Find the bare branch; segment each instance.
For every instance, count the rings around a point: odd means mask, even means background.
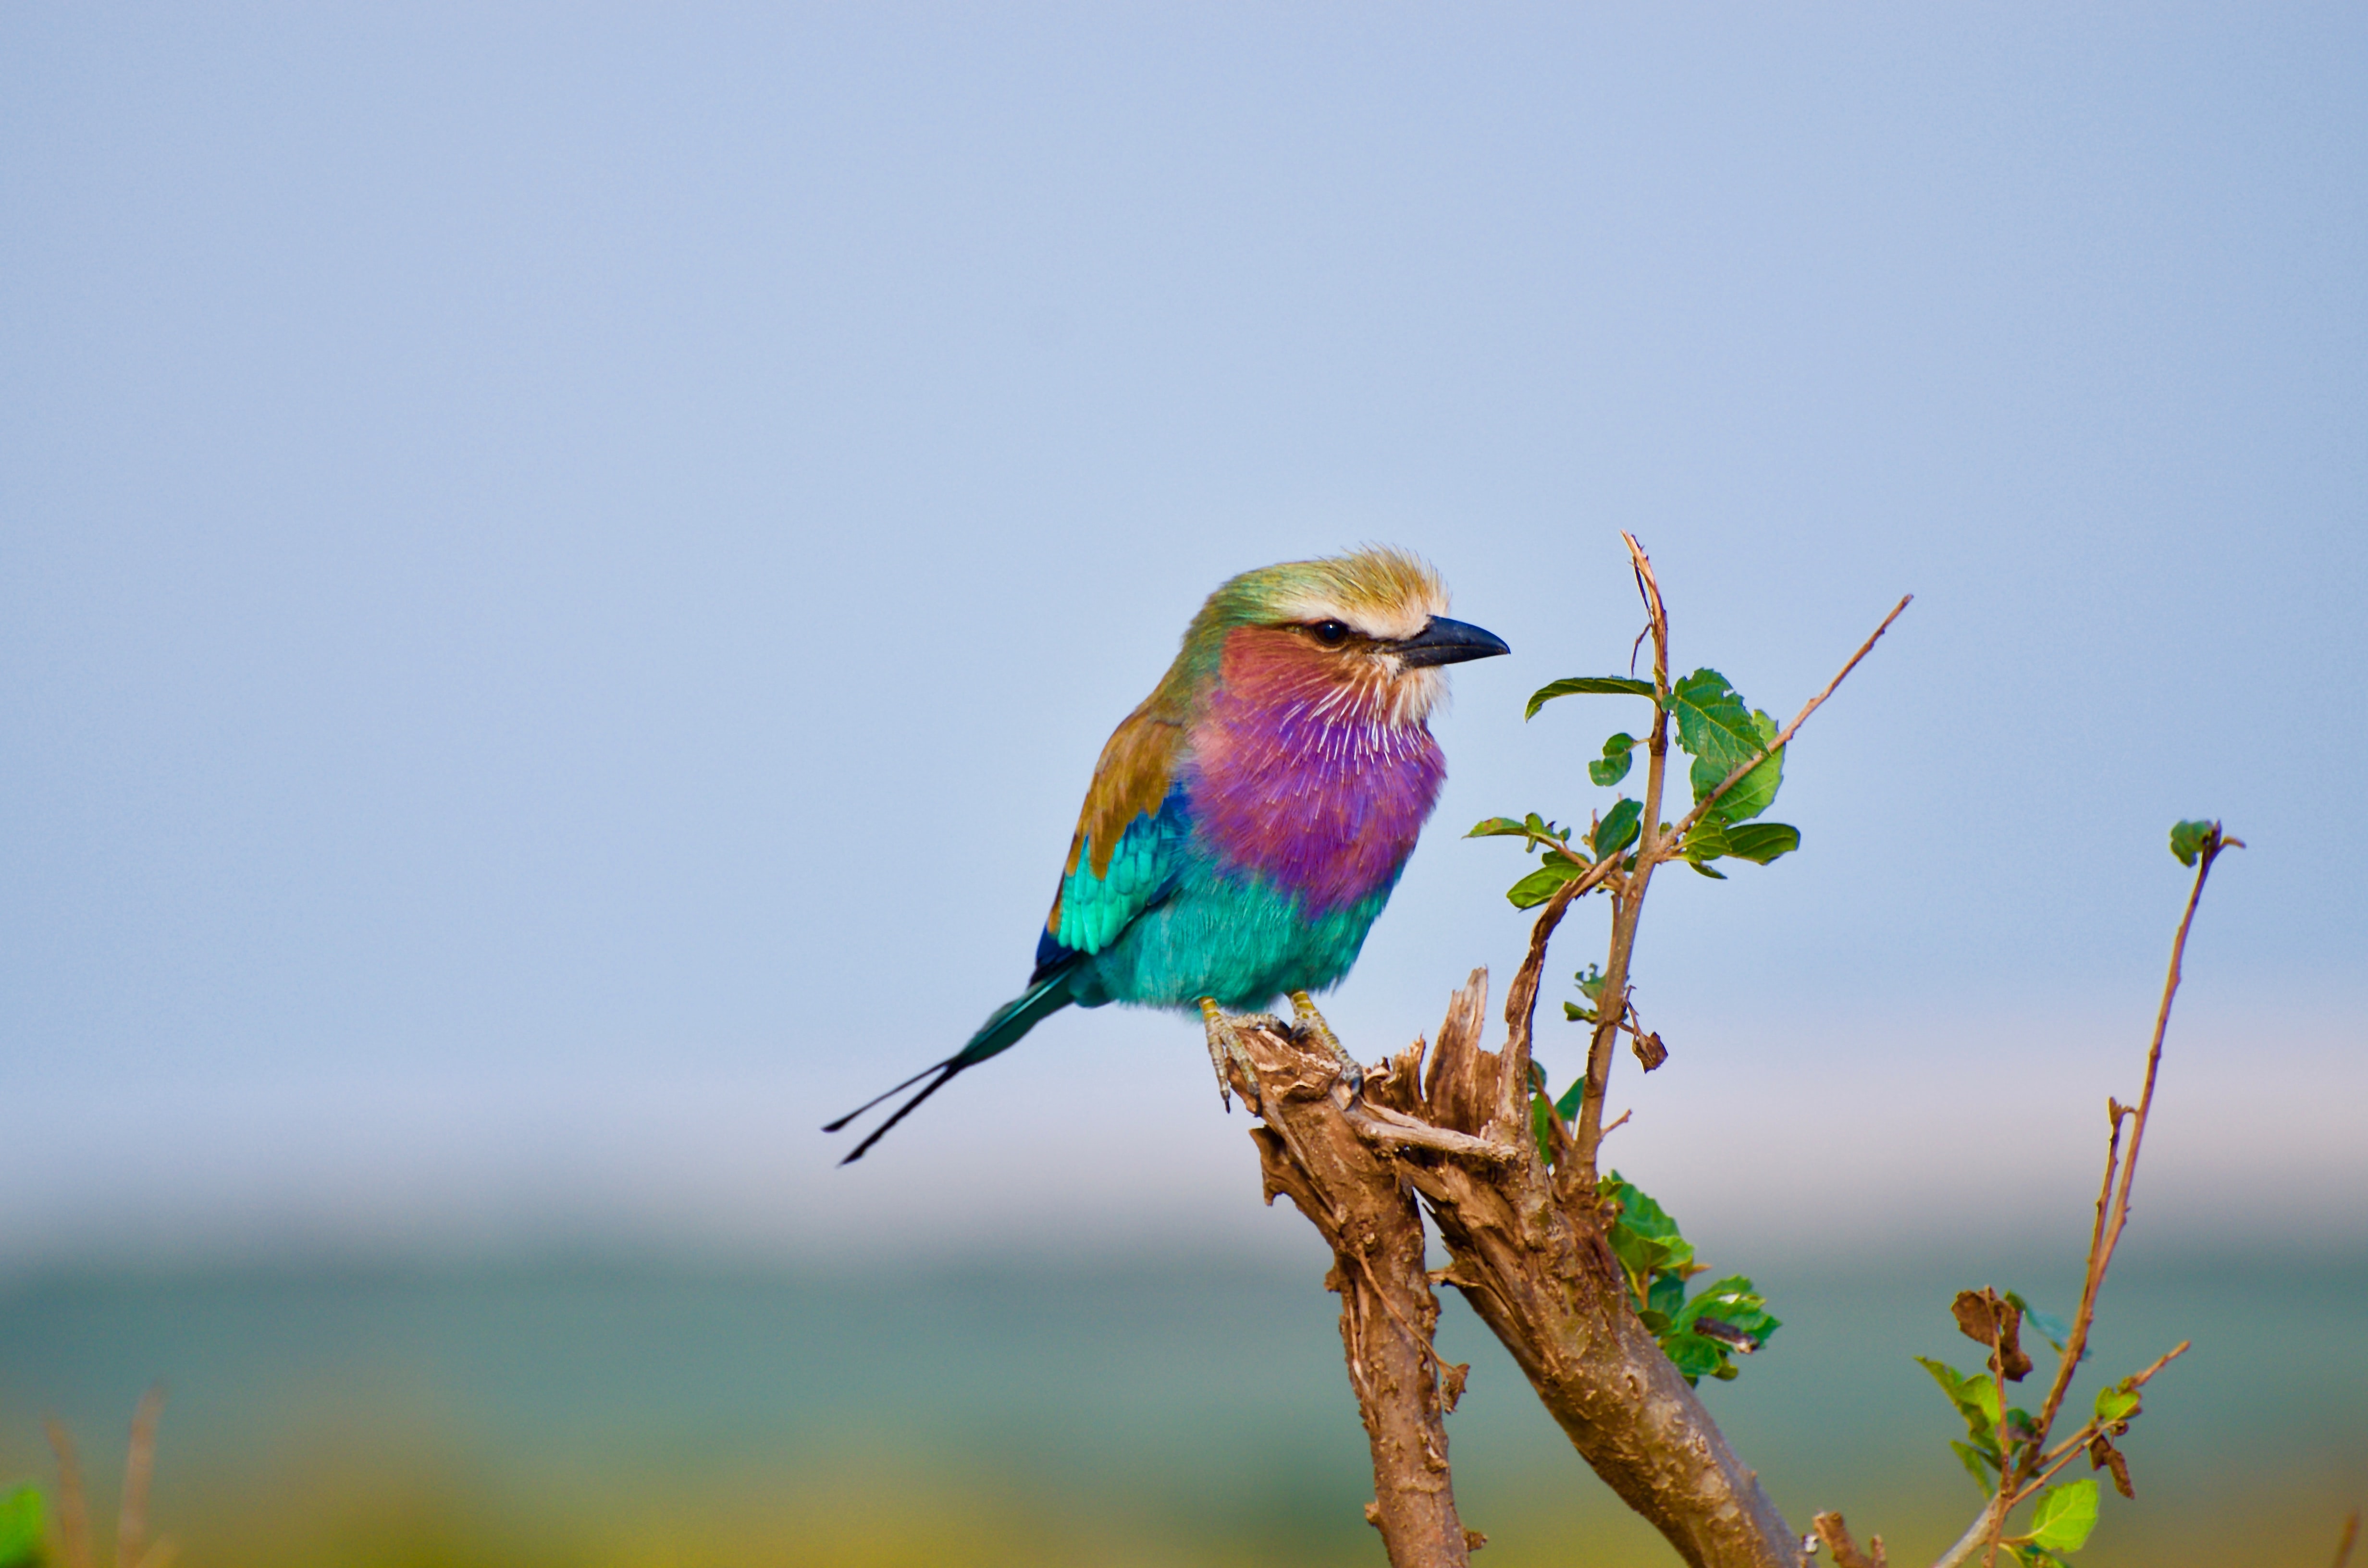
[[[1737,767],[1679,822],[1668,836],[1673,843],[1697,824],[1702,815],[1760,764],[1788,744],[1812,713],[1828,699],[1914,599],[1913,594],[1905,596],[1818,695],[1811,699],[1791,722],[1754,757]]]
[[[1862,1552],[1847,1528],[1843,1516],[1837,1510],[1816,1515],[1812,1520],[1816,1539],[1831,1552],[1837,1568],[1888,1568],[1881,1536],[1871,1537],[1871,1551]]]

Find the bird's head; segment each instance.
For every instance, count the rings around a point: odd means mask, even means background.
[[[1419,558],[1390,548],[1368,547],[1344,555],[1270,566],[1242,574],[1216,589],[1196,618],[1186,642],[1188,659],[1196,649],[1233,684],[1244,679],[1303,691],[1337,691],[1364,712],[1403,724],[1421,722],[1444,692],[1443,665],[1509,653],[1508,645],[1490,632],[1444,616],[1449,596],[1436,572]]]

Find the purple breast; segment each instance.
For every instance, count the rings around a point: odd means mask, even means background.
[[[1228,646],[1224,678],[1191,730],[1189,794],[1196,833],[1226,869],[1255,872],[1300,897],[1304,915],[1312,918],[1362,899],[1395,881],[1435,803],[1446,771],[1439,747],[1424,725],[1390,723],[1387,693],[1380,688],[1349,687],[1251,655],[1253,649]]]

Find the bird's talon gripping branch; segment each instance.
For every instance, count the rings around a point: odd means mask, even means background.
[[[1316,1007],[1306,990],[1292,992],[1290,999],[1294,1011],[1294,1031],[1311,1038],[1331,1051],[1340,1064],[1341,1076],[1353,1098],[1362,1093],[1363,1067],[1340,1042]]]
[[[1239,1042],[1237,1032],[1243,1021],[1226,1016],[1212,998],[1201,997],[1199,1004],[1203,1019],[1208,1050],[1226,1109],[1230,1112],[1232,1102],[1232,1082],[1228,1065],[1238,1068],[1243,1077],[1245,1108],[1256,1115],[1261,1112],[1262,1096],[1252,1061]]]

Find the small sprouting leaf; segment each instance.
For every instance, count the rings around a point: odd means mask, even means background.
[[[1798,829],[1788,824],[1770,823],[1743,823],[1725,827],[1725,834],[1727,855],[1763,865],[1799,848],[1801,840]]]
[[[1532,1096],[1532,1127],[1536,1143],[1542,1157],[1551,1160],[1554,1151],[1551,1129],[1554,1113],[1550,1102],[1543,1093]]]
[[[1603,677],[1572,677],[1553,682],[1531,695],[1525,711],[1525,719],[1532,718],[1547,701],[1565,696],[1581,694],[1621,694],[1655,698],[1655,689],[1651,682],[1632,677],[1607,676]]]
[[[1623,732],[1613,734],[1603,743],[1601,759],[1588,762],[1588,767],[1590,779],[1600,787],[1611,787],[1618,784],[1627,776],[1633,764],[1633,750],[1636,743],[1634,737]]]
[[[2050,1489],[2041,1495],[2027,1540],[2049,1552],[2078,1551],[2087,1542],[2096,1525],[2099,1503],[2099,1486],[2094,1478],[2089,1478]]]
[[[1486,836],[1528,836],[1528,831],[1524,824],[1510,818],[1499,816],[1485,819],[1474,826],[1464,836],[1474,838]]]
[[[1992,1462],[1988,1455],[1980,1452],[1964,1442],[1952,1440],[1950,1446],[1980,1491],[1987,1496],[1993,1492],[1991,1477]]]
[[[1671,709],[1678,721],[1681,747],[1693,756],[1707,760],[1719,769],[1713,785],[1727,772],[1759,755],[1763,740],[1748,709],[1719,672],[1704,667],[1677,681],[1671,695]]]
[[[1597,824],[1592,835],[1592,845],[1598,860],[1621,851],[1635,841],[1639,834],[1642,806],[1640,801],[1622,797]]]
[[[2124,1421],[2139,1412],[2140,1397],[2135,1391],[2123,1385],[2117,1385],[2100,1390],[2097,1395],[2095,1412],[2099,1426],[2109,1426]]]
[[[43,1497],[37,1486],[20,1485],[0,1499],[0,1568],[35,1568],[46,1560]]]
[[[1598,999],[1605,980],[1599,963],[1590,962],[1587,969],[1575,972],[1574,979],[1578,988],[1590,1001]]]
[[[2170,850],[2182,866],[2192,866],[2217,825],[2214,822],[2203,820],[2183,820],[2174,824],[2169,833]]]
[[[1531,812],[1520,820],[1501,816],[1485,819],[1467,833],[1465,837],[1501,836],[1520,837],[1525,840],[1524,852],[1532,851],[1543,846],[1566,846],[1573,830],[1543,818]]]

